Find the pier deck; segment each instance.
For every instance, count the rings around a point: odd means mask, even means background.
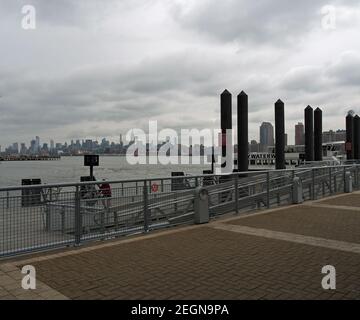
[[[360,223],[360,210],[356,205],[360,200],[360,193],[356,192],[350,195],[340,195],[299,205],[269,210],[256,214],[241,216],[228,215],[207,225],[184,227],[143,236],[75,249],[71,249],[3,262],[0,268],[0,298],[69,299],[360,299],[360,239],[359,235]],[[30,264],[36,267],[40,291],[25,293],[19,289],[19,266]],[[337,289],[333,291],[325,291],[321,285],[322,277],[321,270],[324,265],[333,265],[337,271]]]

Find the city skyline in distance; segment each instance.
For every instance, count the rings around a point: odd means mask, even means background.
[[[219,94],[226,86],[234,95],[243,90],[249,95],[249,139],[255,139],[262,121],[274,121],[273,104],[279,97],[285,102],[286,130],[291,144],[294,136],[294,124],[303,120],[303,109],[308,104],[321,107],[324,112],[324,130],[345,127],[343,117],[350,108],[356,110],[360,105],[358,92],[359,82],[357,71],[360,65],[360,44],[355,40],[360,26],[359,4],[341,0],[334,3],[337,13],[336,26],[332,31],[322,27],[323,15],[320,11],[329,1],[305,2],[286,7],[280,3],[262,3],[256,6],[252,1],[218,3],[213,0],[164,3],[157,0],[150,5],[145,1],[109,1],[105,3],[94,0],[86,7],[82,1],[60,3],[54,8],[39,0],[35,5],[37,12],[37,28],[31,31],[20,28],[21,6],[14,2],[4,1],[0,4],[0,29],[3,53],[0,68],[3,74],[0,78],[0,145],[5,145],[37,135],[62,141],[84,137],[116,137],[120,127],[125,132],[131,128],[145,126],[149,119],[159,120],[160,125],[172,128],[219,128]],[[134,28],[133,21],[139,21]]]
[[[105,137],[98,139],[72,139],[68,141],[64,141],[60,142],[53,139],[42,141],[38,135],[32,139],[28,145],[24,142],[14,142],[3,149],[0,145],[0,153],[7,154],[40,154],[44,151],[48,153],[57,152],[55,153],[66,151],[65,153],[71,153],[76,154],[76,151],[89,152],[95,150],[103,152],[104,150],[109,149],[108,153],[123,153],[126,149],[119,149],[119,147],[127,146],[135,141],[137,138],[132,135],[128,142],[123,134],[119,134],[118,140],[109,140]],[[270,122],[263,122],[259,127],[259,134],[257,139],[249,139],[249,152],[268,152],[268,147],[275,145],[274,125]],[[285,146],[291,145],[298,146],[305,144],[305,128],[303,123],[300,122],[295,125],[295,135],[294,139],[295,143],[289,143],[289,134],[285,132]],[[346,133],[345,129],[331,130],[323,131],[323,143],[346,141]],[[173,141],[167,141],[174,145],[180,144],[186,146],[190,145],[182,143],[176,139]],[[237,146],[236,130],[233,128],[233,140]],[[147,136],[149,145],[154,145],[148,134]],[[212,145],[204,143],[204,147],[211,147]],[[165,143],[167,139],[163,141],[158,141],[158,144]]]

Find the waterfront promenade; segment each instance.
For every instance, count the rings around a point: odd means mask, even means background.
[[[339,195],[316,201],[239,216],[229,214],[208,224],[176,228],[147,235],[134,237],[72,249],[51,252],[2,261],[0,265],[0,299],[360,299],[360,192]],[[39,289],[29,292],[20,288],[21,276],[19,267],[30,264],[36,267]],[[337,290],[325,291],[320,284],[324,276],[321,272],[324,265],[334,265],[337,273]]]

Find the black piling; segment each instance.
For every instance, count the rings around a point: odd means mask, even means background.
[[[237,112],[238,120],[238,151],[237,149],[238,155],[237,159],[238,167],[238,172],[247,172],[249,168],[248,151],[249,147],[248,142],[248,96],[243,90],[237,97],[238,108]]]
[[[322,141],[322,110],[318,107],[314,112],[314,160],[317,161],[321,161],[323,160]]]
[[[276,168],[278,170],[284,169],[286,168],[285,161],[285,126],[284,107],[284,103],[279,99],[275,104],[275,140],[276,138],[275,145]]]
[[[359,160],[360,158],[360,118],[357,114],[354,118],[354,159]]]
[[[222,144],[222,156],[224,160],[226,157],[226,143],[230,143],[231,145],[231,141],[227,141],[226,136],[226,131],[232,129],[232,94],[227,90],[225,90],[221,95],[220,99],[221,101],[221,122]],[[222,167],[226,167],[226,163],[222,163]],[[229,150],[229,152],[232,151],[233,150]]]
[[[354,118],[352,113],[350,111],[346,117],[346,148],[347,160],[353,160],[354,158],[354,138],[353,140],[354,134]]]
[[[307,106],[305,109],[305,160],[308,161],[314,161],[314,131],[313,133],[314,127],[314,114],[313,109],[311,106]]]

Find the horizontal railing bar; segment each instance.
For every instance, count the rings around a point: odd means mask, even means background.
[[[278,170],[274,169],[257,171],[238,172],[234,173],[224,174],[197,175],[186,176],[172,177],[157,177],[140,179],[118,180],[111,180],[105,182],[111,184],[126,183],[147,182],[163,180],[186,180],[199,178],[220,177],[229,177],[239,175],[256,175],[265,174],[269,172],[272,173],[297,172],[334,168],[350,168],[360,166],[359,164],[350,165],[343,165],[325,166],[306,168],[299,168]],[[104,181],[93,181],[91,182],[80,182],[64,183],[50,184],[34,185],[18,186],[0,187],[0,192],[33,189],[53,188],[60,187],[78,187],[92,185],[101,185]]]

